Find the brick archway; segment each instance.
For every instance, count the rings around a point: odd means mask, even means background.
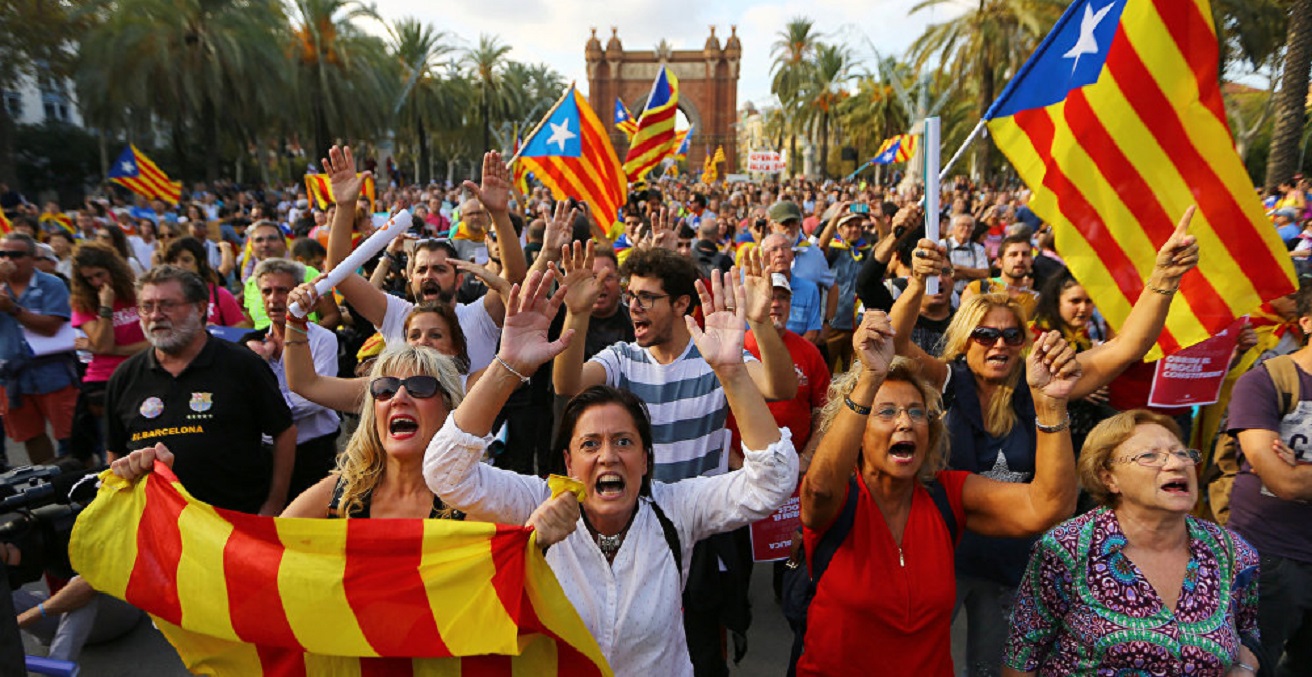
[[[589,83],[589,103],[606,125],[617,152],[622,159],[628,148],[624,134],[613,127],[614,100],[619,96],[636,116],[645,104],[660,64],[664,62],[679,80],[679,108],[695,127],[687,159],[690,168],[699,168],[705,159],[707,145],[712,151],[718,146],[723,146],[726,158],[721,173],[733,173],[738,166],[736,149],[737,87],[741,46],[734,27],[722,48],[713,25],[703,50],[625,51],[618,37],[618,30],[612,26],[612,34],[604,50],[594,28],[585,49]]]

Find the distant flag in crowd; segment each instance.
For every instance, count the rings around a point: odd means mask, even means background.
[[[900,134],[889,138],[882,143],[870,164],[890,164],[896,162],[906,162],[915,154],[918,136],[911,134]]]
[[[718,163],[727,161],[725,153],[722,145],[718,145],[713,156],[713,162],[718,164]]]
[[[1292,264],[1284,246],[1267,219],[1232,142],[1218,81],[1218,43],[1208,0],[1114,0],[1106,5],[1080,0],[1072,3],[1047,37],[985,115],[990,134],[1034,193],[1030,206],[1042,219],[1054,224],[1057,246],[1073,273],[1099,302],[1099,310],[1118,329],[1143,289],[1143,279],[1154,266],[1155,252],[1170,236],[1189,205],[1199,205],[1189,230],[1200,244],[1200,265],[1185,276],[1152,356],[1171,353],[1212,336],[1265,301],[1288,294],[1295,288]]]
[[[708,185],[718,181],[718,173],[715,156],[707,146],[703,167],[701,182]]]
[[[614,121],[615,127],[624,133],[627,139],[631,141],[633,137],[638,130],[638,121],[634,120],[626,105],[623,102],[621,98],[617,96],[615,100]]]
[[[0,209],[0,235],[6,235],[12,232],[13,228],[12,224],[7,215]]]
[[[512,173],[512,182],[518,192],[522,195],[527,195],[529,192],[529,185],[528,181],[529,173],[522,162],[516,159],[511,169]],[[514,154],[518,155],[520,149],[523,145],[522,134],[516,128],[514,148]]]
[[[676,149],[675,124],[678,99],[678,80],[663,64],[656,77],[646,104],[638,120],[638,129],[630,141],[630,146],[623,167],[629,182],[637,182]]]
[[[313,204],[320,210],[326,210],[329,205],[336,202],[328,174],[323,173],[305,175],[305,181],[307,192]],[[368,201],[371,212],[375,211],[376,191],[376,181],[371,173],[362,182],[360,196]]]
[[[95,588],[149,612],[190,671],[200,674],[287,676],[312,675],[491,675],[612,675],[600,649],[564,594],[527,528],[475,522],[409,519],[286,519],[256,516],[212,507],[190,496],[169,468],[157,462],[153,473],[132,484],[106,471],[97,498],[83,511],[74,528],[69,551],[74,568]]]
[[[604,127],[583,96],[571,85],[562,98],[526,140],[518,161],[552,192],[555,199],[562,200],[570,197],[587,202],[603,229],[610,230],[619,220],[619,213],[627,198],[627,183],[624,172]]]
[[[690,126],[688,129],[677,135],[678,145],[674,153],[674,158],[678,160],[686,159],[690,146],[691,139],[693,135],[694,126]]]
[[[64,213],[60,212],[53,213],[49,212],[40,214],[39,221],[45,228],[45,224],[51,223],[70,234],[75,234],[75,226],[71,217]]]
[[[175,206],[180,200],[182,187],[180,182],[172,181],[160,168],[133,145],[128,144],[111,167],[107,177],[132,191],[149,199],[158,199]]]

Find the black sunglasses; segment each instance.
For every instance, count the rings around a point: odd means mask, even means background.
[[[985,346],[994,346],[999,338],[1003,339],[1006,345],[1014,347],[1022,345],[1024,341],[1024,330],[1014,327],[999,329],[991,327],[977,327],[971,332],[970,337],[973,341]]]
[[[10,251],[0,250],[0,258],[16,259],[25,257],[29,255],[28,252],[20,251]]]
[[[387,401],[397,394],[403,385],[410,396],[417,399],[425,399],[433,397],[439,390],[439,382],[436,377],[427,375],[416,375],[405,379],[389,376],[380,377],[372,380],[369,387],[371,395],[378,401]]]

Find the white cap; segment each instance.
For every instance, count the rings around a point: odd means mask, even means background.
[[[772,288],[781,288],[789,292],[790,296],[792,292],[790,283],[788,277],[782,273],[771,273]]]

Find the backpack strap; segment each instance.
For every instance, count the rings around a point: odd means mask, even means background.
[[[650,503],[654,514],[662,529],[665,539],[673,557],[677,573],[682,580],[682,554],[680,537],[673,523],[655,501],[651,499]]]
[[[1300,377],[1298,369],[1292,358],[1286,354],[1268,359],[1263,364],[1270,376],[1275,387],[1280,403],[1280,412],[1282,417],[1290,413],[1300,400]]]
[[[814,585],[818,585],[819,580],[830,563],[835,553],[853,527],[859,491],[857,476],[853,475],[849,480],[847,499],[837,518],[827,531],[823,534],[810,558],[810,574]]]
[[[928,485],[927,488],[938,509],[943,520],[949,531],[954,547],[959,535],[959,529],[956,517],[951,505],[944,485],[936,480],[932,480]]]

